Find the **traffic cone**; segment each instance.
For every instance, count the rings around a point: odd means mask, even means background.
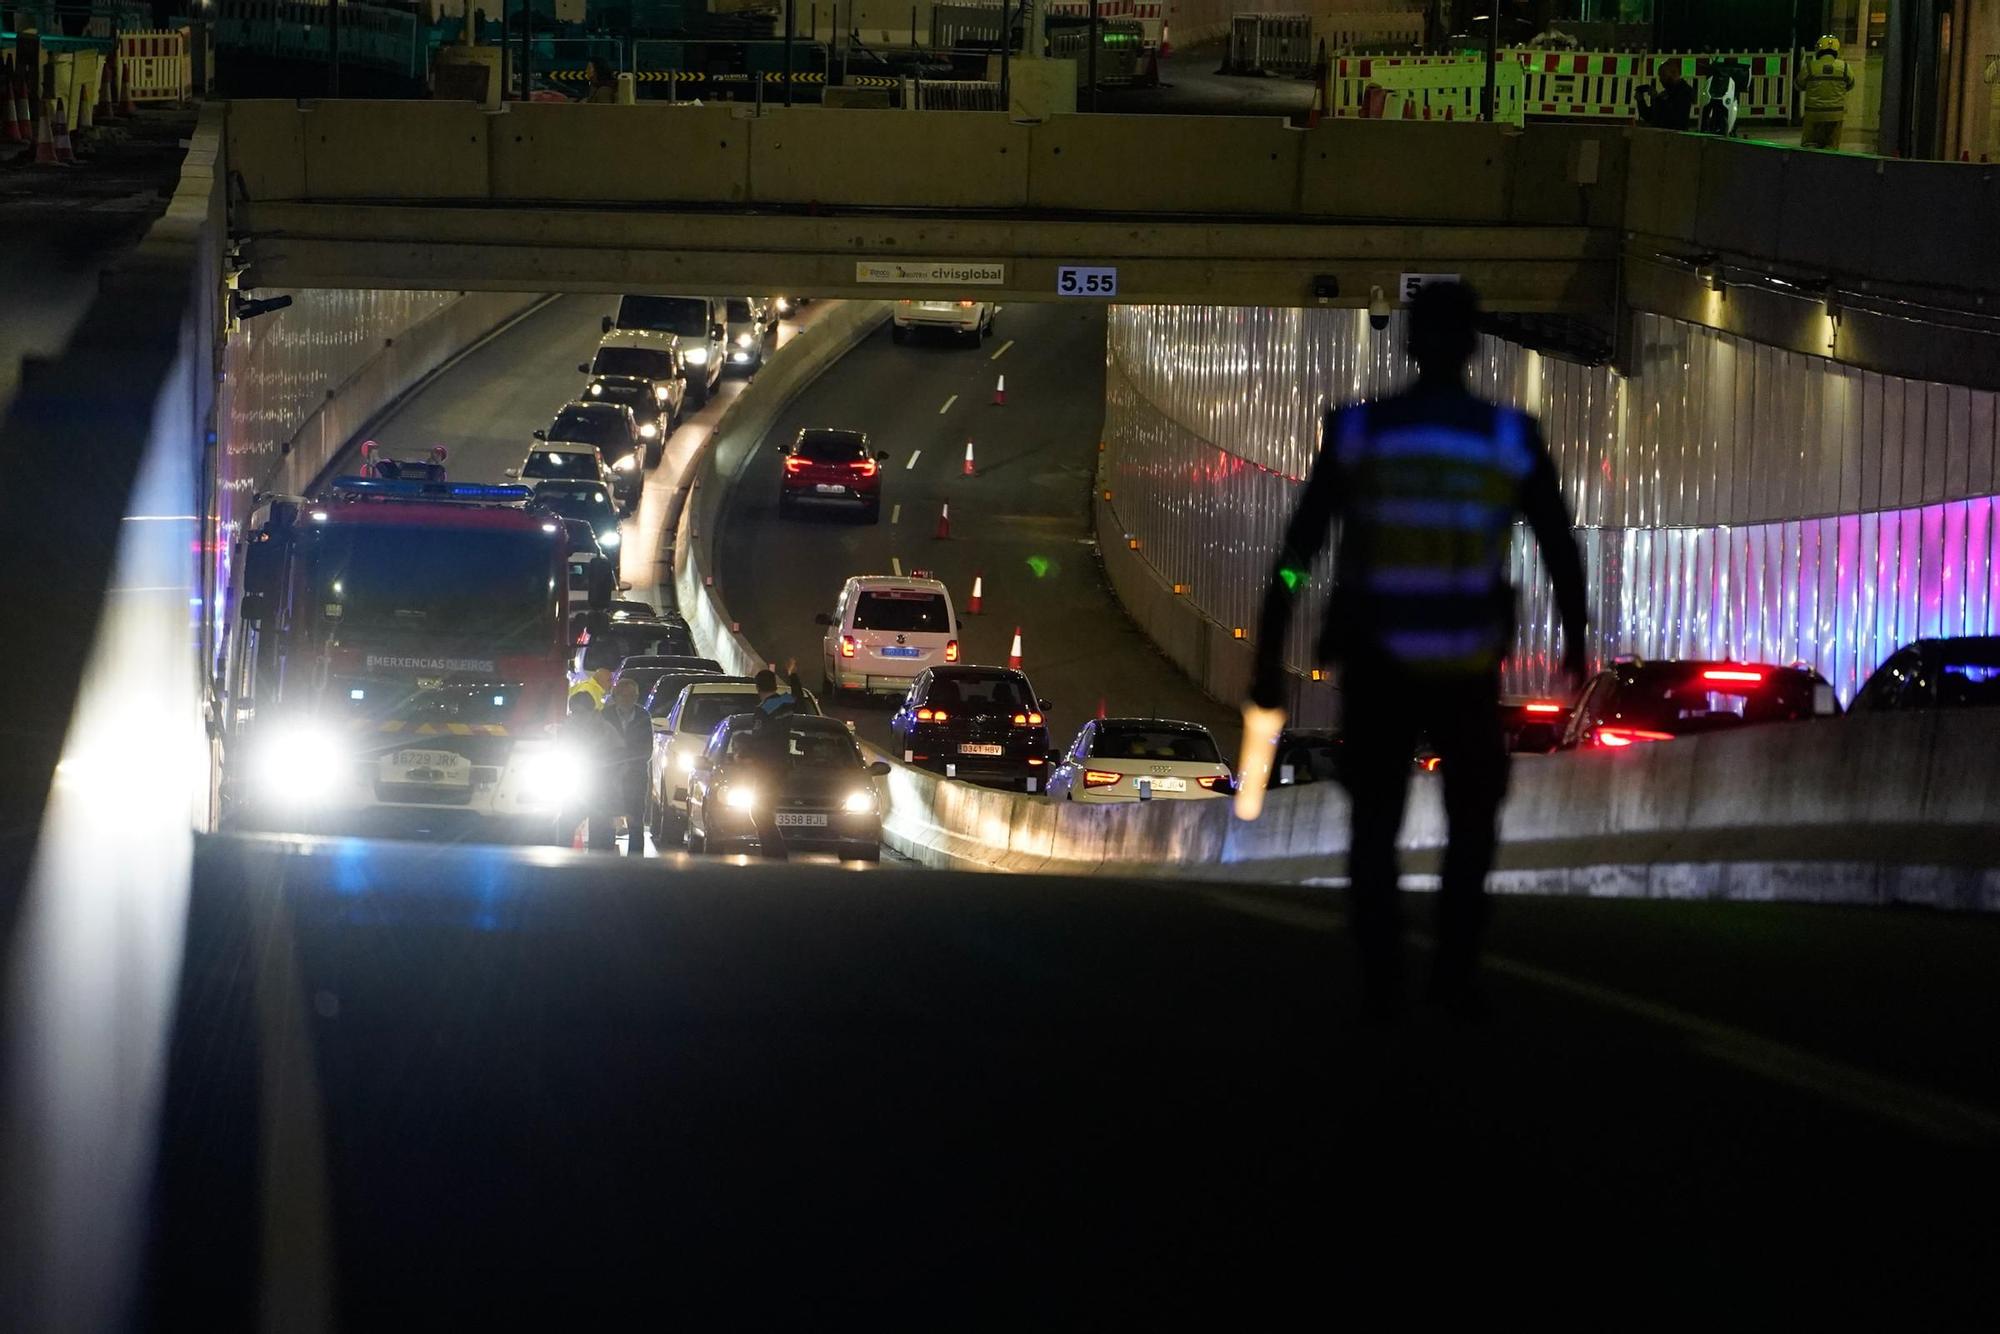
[[[67,115],[64,103],[60,98],[54,102],[54,116],[55,120],[53,136],[56,158],[59,163],[75,165],[76,159],[67,126]]]
[[[1163,59],[1172,57],[1173,51],[1170,32],[1170,24],[1163,22],[1162,27],[1162,34],[1159,49],[1159,56]]]
[[[992,403],[997,406],[1005,404],[1005,378],[1003,374],[998,377]]]
[[[130,77],[127,71],[123,51],[125,39],[121,34],[118,40],[118,49],[114,54],[113,64],[116,77],[118,101],[117,115],[122,118],[131,118],[137,116],[137,107],[131,95]]]
[[[941,505],[940,514],[935,534],[936,539],[948,539],[950,535],[949,507],[947,501]]]
[[[43,115],[35,123],[34,161],[36,165],[62,165],[58,159],[49,116]]]
[[[4,108],[6,138],[11,142],[23,143],[30,142],[31,136],[20,80],[14,76],[10,66],[6,83],[7,102]]]
[[[105,58],[101,66],[97,80],[97,96],[93,119],[99,123],[108,123],[116,117],[113,95],[113,82],[116,60],[115,53]]]
[[[1014,631],[1007,664],[1010,669],[1019,670],[1022,665],[1022,633],[1021,628],[1017,626]]]
[[[966,447],[963,466],[963,474],[968,477],[975,476],[976,472],[974,458],[974,445],[972,441],[968,440]]]
[[[976,572],[971,594],[966,610],[968,614],[981,614],[983,603],[983,574]]]

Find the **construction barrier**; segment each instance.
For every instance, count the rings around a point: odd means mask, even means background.
[[[1784,53],[1605,53],[1516,48],[1500,52],[1501,80],[1517,90],[1524,118],[1548,120],[1635,120],[1637,90],[1655,86],[1660,68],[1673,61],[1702,95],[1704,78],[1717,66],[1739,72],[1738,121],[1787,120],[1790,114],[1791,57]],[[1483,88],[1486,63],[1482,55],[1439,56],[1348,56],[1331,61],[1326,92],[1326,114],[1337,117],[1370,116],[1368,93],[1372,85],[1392,94],[1421,87],[1429,104],[1439,109],[1459,105],[1448,92],[1456,84]],[[1516,93],[1502,94],[1503,114]],[[1412,75],[1413,70],[1450,71],[1445,74]]]
[[[1235,14],[1231,21],[1229,45],[1224,67],[1225,71],[1238,74],[1263,73],[1286,75],[1310,74],[1317,64],[1312,15],[1303,13]]]
[[[905,107],[919,110],[996,111],[1003,109],[998,82],[981,80],[913,80],[906,86]]]
[[[133,103],[156,102],[184,103],[190,100],[193,88],[192,69],[187,29],[119,33],[118,38],[119,80],[123,99]]]
[[[1365,95],[1360,115],[1367,118],[1452,121],[1481,119],[1487,70],[1483,61],[1476,64],[1461,63],[1424,66],[1417,65],[1378,70]],[[1523,124],[1523,73],[1518,65],[1503,63],[1495,67],[1496,121],[1518,126]]]
[[[713,73],[701,71],[644,70],[630,76],[639,84],[697,85],[711,89],[752,86],[758,76],[748,73]],[[891,76],[869,75],[850,75],[843,80],[836,77],[831,82],[851,87],[898,89],[903,81]],[[538,77],[557,83],[584,85],[588,79],[588,69],[571,67],[538,72]],[[829,83],[829,76],[823,71],[794,70],[789,77],[793,84],[821,85]],[[782,85],[787,79],[783,71],[762,72],[762,81],[768,85]]]

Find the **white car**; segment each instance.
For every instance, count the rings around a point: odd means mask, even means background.
[[[958,623],[947,589],[938,580],[874,575],[847,578],[833,612],[815,618],[826,630],[823,642],[823,694],[834,699],[842,691],[903,694],[926,668],[959,662]]]
[[[967,300],[898,300],[892,315],[892,337],[895,342],[904,342],[912,330],[925,329],[947,332],[977,344],[983,338],[991,334],[997,305],[988,302]]]
[[[1194,723],[1146,718],[1109,718],[1090,721],[1078,733],[1060,763],[1049,775],[1049,798],[1094,803],[1136,802],[1142,800],[1196,800],[1227,796],[1232,789],[1231,774],[1209,729]]]
[[[656,844],[663,847],[681,840],[687,817],[688,779],[695,761],[704,751],[718,722],[732,714],[754,710],[759,702],[754,682],[742,677],[719,677],[685,685],[666,716],[654,718],[653,752],[649,764],[649,824]]]
[[[726,369],[742,374],[753,374],[762,367],[770,349],[772,333],[777,326],[764,297],[728,298],[722,302],[725,311]]]

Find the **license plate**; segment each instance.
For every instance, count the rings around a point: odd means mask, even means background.
[[[391,761],[397,766],[445,769],[456,768],[465,762],[459,753],[413,750],[402,750],[394,753]]]
[[[1154,792],[1184,792],[1188,789],[1186,779],[1178,777],[1163,777],[1139,776],[1134,779],[1135,785],[1149,786]]]
[[[916,658],[920,656],[922,650],[913,646],[885,646],[880,651],[884,657],[903,658]]]
[[[847,488],[840,484],[827,484],[823,483],[815,485],[815,490],[821,494],[840,495],[846,493]]]
[[[822,813],[794,813],[780,812],[775,815],[775,824],[780,827],[801,827],[824,828],[828,826],[829,817]]]
[[[961,743],[958,748],[961,754],[984,756],[1000,756],[1004,754],[1004,747],[998,744],[976,743]]]

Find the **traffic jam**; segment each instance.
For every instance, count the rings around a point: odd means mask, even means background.
[[[353,469],[308,496],[261,496],[243,546],[231,669],[239,724],[225,761],[224,806],[237,828],[546,844],[598,851],[824,855],[870,863],[882,857],[883,779],[895,760],[941,778],[1086,805],[1228,798],[1240,767],[1207,725],[1169,717],[1121,716],[1103,704],[1067,738],[1051,729],[1051,705],[1022,669],[1018,631],[1006,662],[967,661],[962,613],[945,584],[920,572],[844,572],[832,606],[818,615],[820,670],[809,690],[795,660],[743,677],[704,653],[678,609],[632,598],[618,571],[629,528],[678,424],[715,397],[724,375],[752,376],[777,351],[779,322],[803,304],[797,298],[627,295],[604,320],[596,353],[575,367],[583,381],[497,483],[455,479],[446,449],[394,452],[363,442]],[[1615,657],[1569,698],[1523,697],[1502,701],[1507,749],[1519,756],[1629,750],[1730,729],[1834,718],[1844,711],[1830,683],[1804,664]],[[838,513],[874,525],[895,497],[890,454],[853,425],[826,422],[769,441],[781,457],[775,513],[784,522]],[[1919,640],[1893,653],[1857,693],[1851,712],[2000,703],[2000,639]],[[890,320],[894,343],[990,338],[996,308],[981,301],[898,301]],[[1270,787],[1341,781],[1340,731],[1291,726],[1271,740]],[[869,702],[890,713],[880,756],[863,747],[849,714]],[[1421,741],[1411,763],[1435,772],[1443,761]]]

